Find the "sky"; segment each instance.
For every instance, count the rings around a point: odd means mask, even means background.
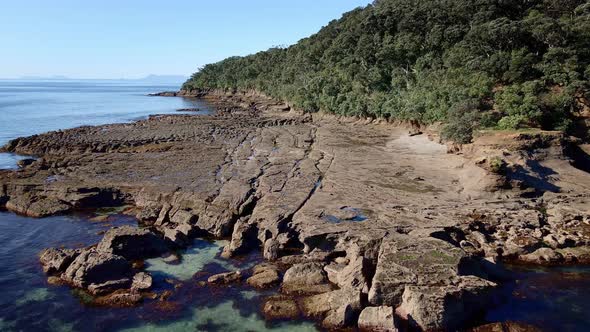
[[[0,78],[14,78],[26,76],[45,76],[62,75],[75,78],[139,78],[150,74],[167,75],[189,75],[205,64],[222,60],[229,56],[250,54],[279,45],[289,45],[316,32],[330,21],[339,18],[343,13],[372,2],[368,0],[197,0],[156,1],[152,0],[103,0],[91,1],[69,0],[38,0],[16,1],[3,0],[0,12],[0,25],[2,48],[0,52]]]

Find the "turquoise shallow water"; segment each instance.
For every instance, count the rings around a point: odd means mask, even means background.
[[[182,254],[181,263],[174,265],[167,264],[160,258],[146,260],[146,268],[154,277],[154,288],[158,293],[170,289],[174,294],[165,302],[147,300],[141,307],[122,309],[98,308],[83,305],[74,292],[66,286],[52,286],[48,284],[39,264],[37,255],[43,248],[56,246],[79,247],[95,243],[101,238],[100,232],[112,226],[136,224],[134,218],[118,215],[103,223],[89,222],[90,215],[58,216],[40,220],[22,217],[6,212],[0,212],[0,241],[2,247],[0,257],[0,331],[213,331],[316,331],[314,324],[307,322],[276,323],[270,324],[264,321],[258,312],[263,294],[246,287],[234,286],[211,288],[199,285],[198,281],[206,280],[209,274],[248,268],[259,259],[256,255],[240,260],[227,261],[218,256],[226,242],[198,240]]]
[[[113,123],[127,122],[147,117],[152,114],[175,114],[178,109],[197,108],[203,110],[200,114],[210,112],[208,106],[201,101],[187,98],[150,97],[146,94],[163,91],[178,90],[180,86],[140,85],[131,81],[97,81],[93,80],[79,81],[32,81],[0,80],[0,146],[14,138],[85,125],[95,125]],[[0,168],[8,168],[13,167],[17,157],[5,154],[0,154]]]

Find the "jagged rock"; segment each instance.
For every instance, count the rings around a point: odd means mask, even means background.
[[[327,283],[328,281],[322,264],[313,262],[309,263],[297,264],[287,270],[283,278],[283,283],[281,287],[281,292],[289,294],[298,293],[302,294],[309,293],[320,293],[328,291],[332,289],[332,286]]]
[[[173,246],[184,246],[188,244],[189,242],[189,238],[181,231],[177,229],[169,228],[164,228],[164,238],[170,242]]]
[[[306,297],[301,302],[302,307],[301,308],[304,314],[309,317],[322,317],[331,314],[344,307],[349,306],[348,311],[350,313],[360,311],[362,304],[362,296],[360,291],[352,289],[340,289],[325,293]]]
[[[243,254],[249,251],[254,249],[258,244],[256,236],[257,236],[258,230],[256,226],[248,223],[246,219],[240,219],[235,224],[230,243],[223,249],[222,257],[226,258],[230,258],[235,255]]]
[[[174,223],[178,225],[193,225],[197,219],[195,215],[188,211],[183,210],[179,210],[170,218],[170,222]]]
[[[243,275],[241,271],[233,271],[235,272],[230,272],[218,274],[212,276],[207,279],[208,283],[213,284],[224,284],[237,282],[242,280]]]
[[[265,241],[263,248],[263,257],[268,260],[275,260],[278,258],[279,244],[275,239],[272,238]]]
[[[152,207],[148,206],[141,209],[137,212],[136,217],[139,220],[146,224],[154,224],[157,219],[159,215],[160,209],[161,208],[156,207]]]
[[[370,304],[377,306],[384,305],[396,307],[401,304],[402,296],[407,285],[450,285],[459,280],[459,266],[465,255],[461,249],[453,246],[444,241],[432,238],[417,238],[405,235],[393,235],[384,239],[380,251],[377,266],[372,282],[372,286],[368,294]]]
[[[397,332],[398,330],[395,323],[395,317],[393,307],[382,306],[380,307],[367,307],[363,309],[358,319],[358,326],[359,330],[364,331],[387,332]]]
[[[137,228],[128,226],[122,226],[124,227],[114,228],[108,231],[96,247],[98,251],[123,257],[129,260],[140,259],[157,256],[169,250],[163,239],[146,229]]]
[[[321,325],[325,328],[331,330],[338,329],[342,329],[353,325],[355,320],[356,314],[357,311],[352,308],[350,304],[347,304],[335,310],[329,311],[326,316],[323,320]]]
[[[257,288],[266,288],[271,287],[279,283],[280,279],[279,272],[277,268],[273,265],[265,264],[261,264],[253,267],[253,275],[247,279],[247,283],[251,286]]]
[[[76,287],[85,288],[93,284],[102,284],[113,280],[130,279],[132,272],[131,264],[123,257],[104,252],[97,251],[96,249],[86,249],[81,252],[65,271],[62,278]]]
[[[28,166],[34,163],[37,160],[30,158],[26,158],[17,161],[17,166],[21,168],[27,167]]]
[[[402,303],[398,310],[405,314],[410,323],[424,330],[454,330],[459,328],[470,317],[479,314],[484,311],[488,304],[488,300],[489,290],[496,285],[491,282],[487,281],[480,278],[471,276],[472,277],[462,277],[460,284],[449,286],[417,286],[407,285],[404,290]]]
[[[324,268],[328,275],[329,280],[342,288],[355,288],[360,290],[364,293],[368,293],[369,289],[369,282],[366,276],[369,276],[369,263],[363,256],[357,256],[354,260],[350,261],[348,265],[332,264]]]
[[[143,272],[142,272],[135,274],[132,281],[131,289],[136,290],[143,291],[147,290],[151,288],[153,283],[153,279],[151,275],[147,273]]]
[[[40,255],[40,260],[44,272],[51,275],[56,275],[65,272],[68,267],[80,253],[80,250],[66,249],[62,249],[50,248],[42,251]]]
[[[550,248],[541,248],[531,253],[519,256],[519,260],[523,262],[537,264],[554,264],[565,261],[563,255],[556,251]]]
[[[279,296],[273,296],[265,299],[262,310],[265,317],[266,318],[271,320],[276,319],[296,319],[300,316],[300,312],[298,307],[296,303],[292,298],[288,298]]]
[[[506,241],[504,250],[503,255],[509,257],[514,256],[518,256],[532,252],[540,248],[542,244],[540,240],[531,236],[525,236],[515,236],[510,238]]]
[[[456,294],[461,302],[470,291],[463,274],[471,273],[463,263],[471,255],[499,259],[531,253],[548,234],[554,235],[557,245],[545,243],[564,257],[564,263],[578,262],[588,256],[590,213],[588,206],[590,177],[572,168],[567,156],[563,155],[565,136],[553,133],[483,133],[470,144],[460,147],[462,155],[449,155],[444,146],[428,139],[431,134],[411,137],[399,126],[381,121],[327,115],[274,112],[271,108],[279,103],[256,94],[201,91],[183,91],[180,95],[205,95],[216,109],[215,114],[196,117],[184,115],[160,115],[132,123],[76,128],[17,139],[4,146],[4,151],[40,156],[44,159],[25,169],[0,172],[0,207],[8,203],[17,211],[44,210],[42,214],[58,212],[62,209],[42,209],[49,199],[63,204],[63,209],[134,202],[145,225],[149,225],[156,234],[164,234],[173,247],[186,245],[198,231],[217,236],[232,235],[233,248],[228,247],[227,254],[263,244],[264,257],[290,266],[315,261],[325,265],[329,279],[342,287],[354,288],[362,294],[371,283],[367,296],[373,306],[400,306],[407,287],[409,301],[423,292],[425,304],[435,309],[442,294]],[[508,164],[501,174],[492,174],[472,162],[483,155],[482,163],[488,163],[490,156],[498,156]],[[321,313],[320,318],[333,325],[345,324],[345,304]],[[326,282],[306,287],[317,293],[330,292],[334,285]],[[98,285],[134,276],[133,270],[129,276],[113,276],[94,283]],[[535,199],[524,196],[534,192],[521,189],[519,185],[535,188]],[[437,320],[417,311],[423,321]],[[243,234],[250,231],[256,233],[255,239]],[[433,229],[441,236],[432,240]],[[280,256],[302,252],[307,255]]]
[[[285,274],[283,280],[283,284],[321,284],[326,282],[327,280],[322,264],[313,262],[311,263],[307,263],[297,264],[288,269]]]

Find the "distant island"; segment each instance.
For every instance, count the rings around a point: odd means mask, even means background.
[[[50,81],[127,81],[132,82],[156,84],[171,85],[180,85],[188,79],[188,76],[176,75],[159,75],[151,74],[144,77],[138,78],[117,78],[107,79],[85,78],[73,78],[66,76],[62,75],[42,76],[23,76],[16,78],[4,78],[0,79],[1,80],[7,80]]]

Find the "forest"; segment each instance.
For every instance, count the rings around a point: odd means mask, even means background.
[[[308,112],[328,112],[345,115],[417,121],[424,124],[443,123],[442,133],[446,139],[463,143],[471,141],[474,129],[509,129],[536,128],[574,132],[583,113],[588,113],[590,94],[590,2],[581,0],[378,0],[366,7],[353,10],[328,24],[317,33],[289,47],[274,48],[244,57],[232,57],[199,69],[183,86],[184,90],[212,89],[243,90],[253,89],[288,102]]]

